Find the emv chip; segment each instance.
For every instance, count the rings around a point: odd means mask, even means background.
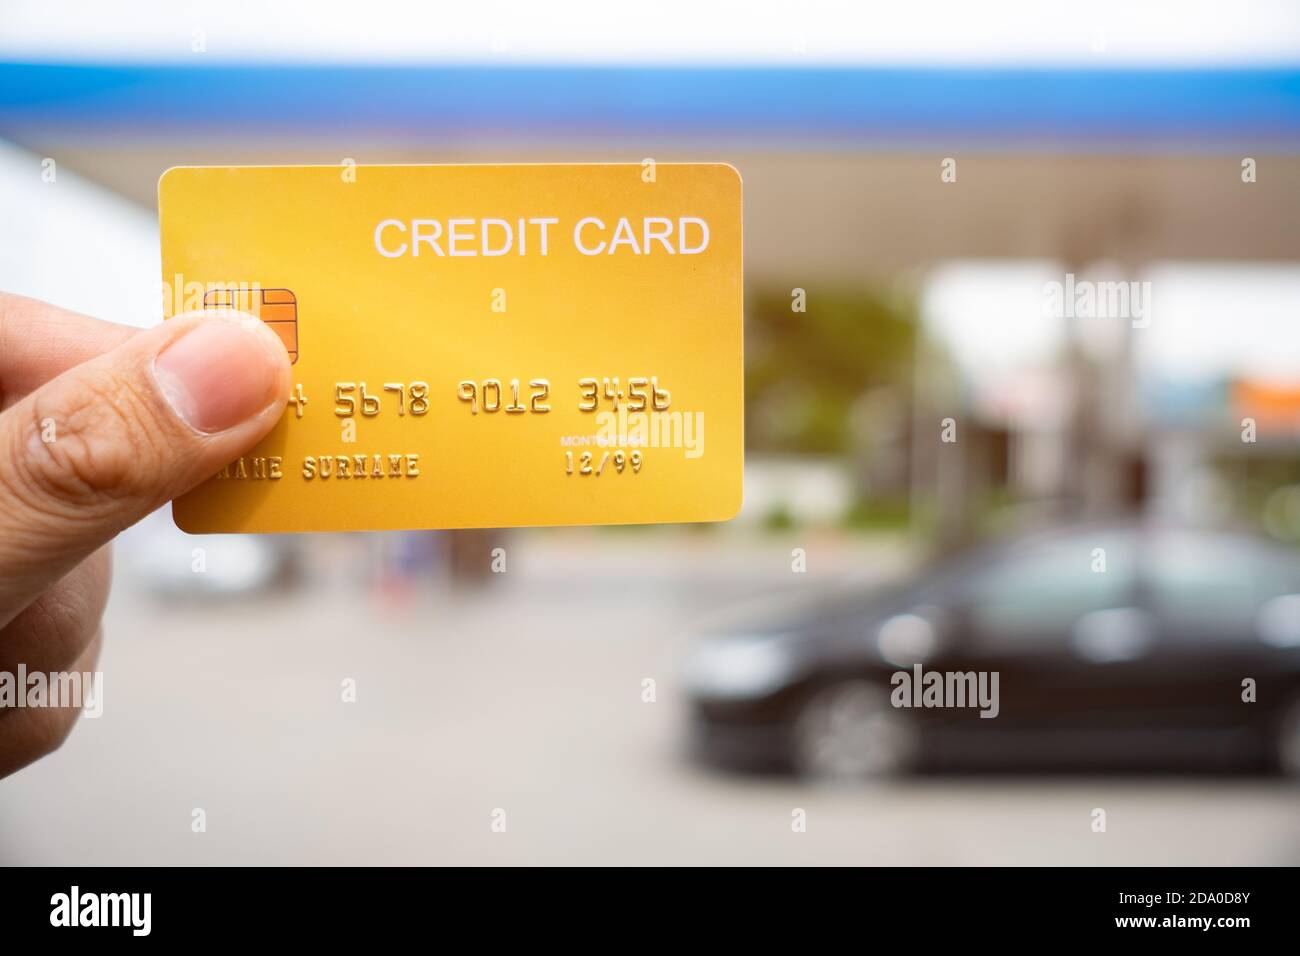
[[[232,309],[258,316],[276,332],[286,347],[292,364],[298,361],[298,332],[296,295],[290,290],[281,288],[261,289],[214,289],[205,293],[203,301],[204,309]]]

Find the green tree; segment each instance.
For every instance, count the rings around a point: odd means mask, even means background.
[[[912,299],[895,299],[870,290],[841,287],[807,289],[806,311],[793,311],[791,291],[768,287],[750,291],[746,330],[746,427],[748,448],[767,452],[841,454],[851,451],[850,419],[855,401],[868,389],[888,385],[910,386],[911,364],[917,324],[916,308]]]

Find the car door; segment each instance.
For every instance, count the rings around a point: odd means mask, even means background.
[[[1197,748],[1201,757],[1217,756],[1223,760],[1248,759],[1266,743],[1258,731],[1268,724],[1268,717],[1291,690],[1300,643],[1300,622],[1295,618],[1300,601],[1300,571],[1295,554],[1243,535],[1179,530],[1162,532],[1143,541],[1141,587],[1159,625],[1157,652],[1165,678],[1153,702],[1152,717],[1166,732],[1172,744]],[[1242,700],[1247,678],[1254,683],[1254,701]]]
[[[1144,721],[1152,688],[1159,685],[1158,667],[1151,657],[1156,635],[1149,611],[1139,604],[1134,530],[1127,528],[1100,528],[1053,535],[1019,543],[995,554],[953,584],[950,598],[951,638],[932,666],[948,670],[997,671],[1000,702],[998,718],[953,723],[952,745],[964,756],[992,764],[1017,763],[1107,764],[1124,759]]]

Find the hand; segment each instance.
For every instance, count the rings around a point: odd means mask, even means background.
[[[267,434],[283,413],[290,386],[289,359],[277,336],[259,320],[236,312],[179,316],[145,332],[102,322],[28,299],[0,294],[0,778],[59,747],[81,711],[74,707],[6,707],[5,689],[26,696],[28,688],[15,686],[20,663],[28,674],[95,670],[110,576],[108,543],[120,531],[211,476]]]

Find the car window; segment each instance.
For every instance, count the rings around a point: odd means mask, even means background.
[[[1178,628],[1200,631],[1232,624],[1246,634],[1260,605],[1271,598],[1296,591],[1300,581],[1300,567],[1295,558],[1284,551],[1241,538],[1224,535],[1173,533],[1158,536],[1143,542],[1144,581],[1154,608],[1161,618]]]
[[[1094,534],[1083,533],[1019,546],[975,574],[963,600],[973,626],[985,636],[1010,640],[1039,640],[1053,635],[1064,636],[1079,618],[1091,611],[1124,606],[1132,602],[1135,571],[1132,534],[1127,532],[1098,532]]]

